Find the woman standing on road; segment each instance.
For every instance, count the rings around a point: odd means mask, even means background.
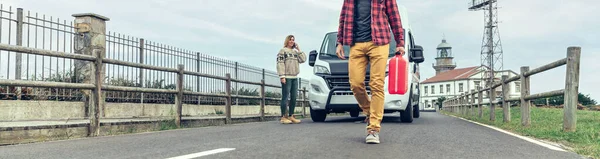
[[[296,100],[298,93],[298,80],[297,76],[299,73],[299,64],[306,62],[306,57],[305,53],[301,51],[297,43],[295,43],[295,37],[292,35],[288,35],[284,42],[284,47],[278,52],[277,57],[277,70],[282,86],[282,99],[280,103],[281,111],[281,118],[280,122],[283,124],[300,123],[300,120],[295,119],[294,115],[294,111],[296,104]],[[289,110],[286,115],[287,106],[288,93],[290,97],[289,106]]]

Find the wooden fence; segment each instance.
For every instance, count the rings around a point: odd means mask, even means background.
[[[483,105],[490,105],[490,120],[495,121],[495,104],[501,104],[503,111],[503,122],[510,122],[510,102],[519,102],[521,111],[521,125],[527,127],[531,124],[530,114],[531,100],[556,96],[564,95],[563,131],[572,132],[576,130],[576,113],[578,102],[580,62],[581,51],[581,47],[569,47],[567,53],[567,57],[551,63],[532,70],[527,66],[521,67],[519,76],[515,76],[510,78],[506,75],[502,76],[502,81],[489,87],[461,95],[455,98],[449,99],[443,102],[442,110],[449,111],[466,115],[476,114],[476,106],[479,111],[478,117],[483,119]],[[555,68],[566,64],[566,73],[565,88],[563,89],[530,95],[530,76]],[[508,97],[509,92],[507,84],[520,79],[521,86],[520,97],[512,98]],[[503,95],[499,101],[495,101],[493,90],[501,85]],[[487,102],[483,102],[483,92],[487,90],[492,98]],[[474,99],[478,99],[477,103]]]
[[[87,95],[89,101],[90,111],[88,111],[90,118],[90,136],[97,136],[99,129],[99,111],[101,106],[104,101],[103,91],[118,91],[148,93],[153,93],[176,94],[176,123],[177,127],[181,127],[182,108],[184,95],[206,96],[215,97],[223,97],[227,99],[225,107],[226,123],[231,123],[231,108],[232,98],[251,99],[260,99],[260,117],[264,121],[265,111],[265,100],[283,100],[280,98],[271,98],[265,97],[265,87],[282,88],[278,85],[266,84],[263,78],[260,82],[244,81],[245,80],[232,79],[230,74],[228,73],[223,77],[195,72],[185,70],[184,65],[178,65],[178,68],[172,68],[162,67],[104,58],[101,51],[94,51],[95,56],[80,54],[76,54],[54,51],[4,44],[0,44],[0,50],[12,52],[63,58],[91,62],[94,72],[91,73],[95,76],[94,80],[89,83],[74,83],[52,82],[0,79],[0,85],[6,86],[29,87],[52,88],[79,89],[91,91],[91,94]],[[105,64],[112,64],[137,68],[175,73],[177,73],[177,86],[176,90],[134,87],[130,87],[103,85],[103,69],[96,68],[103,68]],[[226,81],[226,94],[215,94],[189,91],[185,91],[183,86],[184,75],[188,75],[211,78]],[[231,95],[231,83],[236,82],[254,85],[260,85],[260,96]],[[305,110],[306,94],[306,86],[303,89],[299,90],[302,94],[301,106],[303,110],[302,115],[306,114]]]

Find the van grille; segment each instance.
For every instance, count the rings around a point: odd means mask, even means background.
[[[331,89],[335,87],[348,88],[349,90],[350,86],[349,81],[349,77],[347,76],[330,76],[328,77],[324,77],[324,78],[327,83],[329,88]],[[370,80],[369,76],[366,76],[365,81],[365,87],[366,85],[368,90],[369,88],[368,89],[369,84],[369,80]]]

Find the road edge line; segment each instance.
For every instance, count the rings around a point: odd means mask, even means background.
[[[557,146],[542,142],[535,139],[517,134],[492,126],[473,121],[460,117],[448,114],[448,116],[451,116],[462,120],[480,125],[497,131],[513,136],[518,138],[544,147],[552,150],[566,152],[570,152],[566,150]]]

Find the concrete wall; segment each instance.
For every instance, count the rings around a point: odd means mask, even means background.
[[[4,100],[0,102],[0,121],[36,120],[80,119],[85,117],[84,102],[39,101],[16,101]],[[101,117],[106,118],[125,118],[144,117],[171,116],[175,114],[176,108],[174,104],[148,104],[126,103],[106,103],[105,107],[101,109]],[[183,105],[182,116],[197,116],[220,115],[224,115],[225,111],[225,106],[201,105]],[[258,115],[260,111],[260,106],[238,106],[232,105],[232,115]],[[265,114],[269,114],[280,115],[280,106],[265,106]],[[301,106],[299,104],[294,111],[298,114],[302,112]],[[306,113],[309,114],[309,109],[306,105]]]
[[[0,121],[23,120],[46,119],[61,119],[82,118],[85,116],[83,102],[67,102],[45,101],[18,101],[0,100]]]

